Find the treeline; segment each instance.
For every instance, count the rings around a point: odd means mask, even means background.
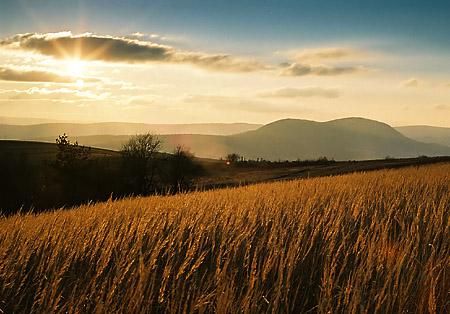
[[[165,154],[160,152],[161,142],[157,137],[151,134],[136,135],[127,142],[120,153],[100,156],[96,156],[92,149],[71,142],[65,134],[56,139],[57,149],[56,155],[45,158],[36,158],[31,154],[9,151],[0,153],[0,213],[6,215],[12,214],[20,211],[39,211],[62,207],[68,207],[92,201],[102,201],[111,198],[120,198],[128,196],[174,193],[190,189],[194,179],[203,173],[203,169],[195,160],[193,155],[180,147],[176,148],[173,154]]]
[[[266,167],[270,168],[283,167],[295,167],[308,166],[327,165],[332,164],[336,162],[333,158],[330,159],[325,156],[316,158],[318,159],[303,160],[299,159],[295,160],[275,160],[277,161],[265,160],[264,158],[250,159],[236,153],[232,153],[227,155],[224,159],[227,164],[233,165],[241,167]]]

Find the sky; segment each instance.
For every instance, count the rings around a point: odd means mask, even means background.
[[[83,122],[112,121],[159,123],[241,122],[266,123],[287,117],[321,121],[356,116],[382,121],[394,126],[423,124],[450,127],[450,1],[302,1],[223,1],[163,0],[159,1],[79,0],[0,0],[0,116],[36,118]]]

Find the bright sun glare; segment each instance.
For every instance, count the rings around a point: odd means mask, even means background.
[[[83,75],[84,71],[84,62],[79,60],[68,60],[66,64],[66,70],[68,74],[74,77],[79,77]]]

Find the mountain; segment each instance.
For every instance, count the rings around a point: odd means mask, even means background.
[[[52,142],[58,135],[65,133],[71,136],[111,135],[130,135],[148,132],[159,134],[198,134],[229,135],[244,132],[249,130],[253,130],[261,126],[257,124],[237,123],[220,123],[176,124],[153,124],[131,123],[109,122],[103,123],[49,123],[26,125],[20,125],[0,124],[0,139],[38,140],[44,138],[52,138]]]
[[[450,128],[442,127],[436,127],[430,126],[418,125],[416,126],[408,126],[396,127],[395,129],[404,135],[412,139],[423,142],[430,143],[434,143],[442,145],[450,146]]]
[[[434,144],[424,143],[407,138],[389,125],[376,121],[360,118],[346,118],[326,122],[292,119],[279,120],[254,130],[227,136],[184,134],[160,136],[164,143],[163,149],[170,152],[178,145],[188,148],[198,157],[219,158],[234,152],[251,159],[262,158],[269,160],[278,160],[315,159],[322,156],[339,160],[353,160],[378,159],[388,157],[416,157],[422,155],[434,156],[441,155],[450,155],[450,147]],[[85,136],[72,138],[85,145],[114,149],[120,149],[121,145],[127,140],[129,136]]]
[[[359,159],[372,159],[383,158],[387,156],[398,157],[412,157],[420,155],[450,155],[450,148],[434,144],[427,144],[412,140],[404,136],[388,125],[380,122],[361,118],[346,118],[324,122],[318,122],[305,120],[287,119],[274,122],[255,130],[236,135],[230,137],[231,141],[231,148],[249,158],[261,158],[273,160],[282,159],[309,159],[324,156],[338,160]]]

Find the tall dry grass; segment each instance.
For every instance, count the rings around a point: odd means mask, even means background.
[[[278,312],[313,313],[398,313],[402,312],[441,313],[449,310],[450,256],[449,230],[450,178],[450,163],[432,166],[267,184],[165,197],[135,198],[80,207],[69,211],[62,210],[40,215],[18,215],[0,220],[0,309],[5,313],[110,313],[203,312],[235,313]]]

